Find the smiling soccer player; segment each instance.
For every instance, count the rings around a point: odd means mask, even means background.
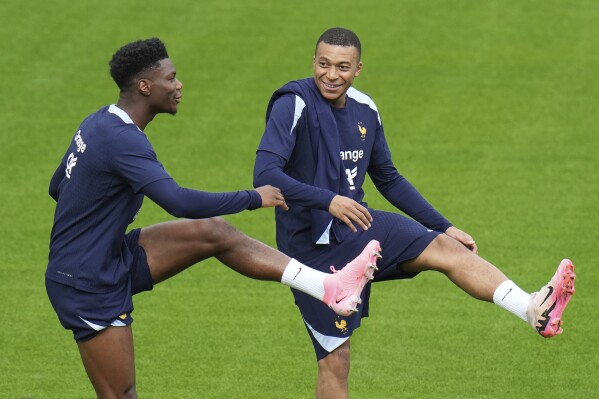
[[[379,240],[385,252],[372,282],[411,278],[423,271],[432,270],[443,273],[460,288],[477,299],[494,302],[529,323],[545,338],[561,333],[561,316],[574,291],[574,265],[568,260],[563,260],[549,283],[533,295],[526,293],[510,280],[496,267],[477,255],[477,245],[470,235],[454,226],[427,202],[419,192],[397,170],[393,162],[377,107],[369,96],[352,87],[354,79],[362,73],[361,44],[355,32],[342,28],[331,28],[317,39],[313,61],[313,77],[288,83],[274,93],[267,107],[266,127],[256,155],[254,185],[273,184],[280,188],[286,199],[292,206],[289,212],[276,211],[277,245],[281,251],[300,260],[317,264],[343,263],[352,248],[360,247],[372,239]],[[297,290],[292,291],[315,349],[318,362],[317,398],[348,398],[348,378],[350,366],[349,338],[368,312],[369,289],[366,289],[359,312],[347,318],[340,318],[326,307]],[[368,173],[379,192],[394,206],[408,215],[371,209],[365,204],[363,186]]]

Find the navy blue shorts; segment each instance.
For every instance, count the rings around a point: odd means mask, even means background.
[[[369,230],[356,233],[348,233],[342,243],[334,242],[328,245],[320,246],[313,251],[294,257],[299,261],[311,267],[329,273],[331,264],[339,269],[354,259],[371,240],[376,239],[381,243],[382,257],[377,263],[379,270],[375,273],[373,282],[412,278],[419,273],[405,273],[400,268],[401,263],[416,258],[440,233],[428,229],[417,222],[400,214],[381,211],[370,210],[374,220]],[[306,294],[292,289],[296,304],[299,308],[314,346],[318,360],[322,359],[348,339],[354,330],[359,327],[362,317],[368,317],[370,289],[369,283],[362,294],[362,304],[358,306],[358,312],[349,317],[340,317],[323,303]]]
[[[124,238],[133,255],[133,262],[131,266],[131,271],[128,277],[123,283],[107,293],[95,293],[79,290],[73,287],[50,280],[46,278],[46,290],[51,303],[63,327],[73,332],[74,338],[77,342],[91,339],[108,326],[128,326],[134,321],[131,315],[133,308],[132,296],[140,292],[152,290],[153,284],[144,249],[138,244],[140,229],[135,229],[128,233]]]

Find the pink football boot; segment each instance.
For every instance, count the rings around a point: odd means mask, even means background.
[[[574,266],[570,260],[565,259],[561,261],[555,274],[546,286],[541,288],[541,290],[532,294],[527,313],[529,322],[537,331],[541,335],[546,338],[561,334],[563,331],[561,327],[562,323],[561,316],[571,298],[575,291],[574,285],[576,277],[574,273]]]
[[[362,253],[340,270],[336,270],[333,265],[331,267],[332,275],[325,277],[324,284],[325,293],[323,301],[334,311],[339,315],[344,316],[348,316],[357,311],[357,306],[361,301],[360,297],[364,287],[369,281],[373,279],[373,274],[377,269],[376,262],[380,255],[381,248],[378,241],[372,240],[367,244]]]

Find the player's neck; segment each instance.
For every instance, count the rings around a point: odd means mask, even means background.
[[[121,109],[126,112],[139,129],[143,131],[146,127],[152,120],[155,115],[148,111],[147,107],[143,103],[133,101],[121,95],[116,105]]]

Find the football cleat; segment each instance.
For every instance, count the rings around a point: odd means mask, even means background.
[[[556,272],[548,284],[543,287],[537,292],[531,294],[531,299],[527,311],[528,321],[539,334],[545,338],[549,338],[562,333],[562,314],[575,291],[574,285],[576,277],[574,273],[574,265],[570,260],[564,259],[560,263]]]
[[[341,316],[349,316],[358,311],[357,305],[361,303],[360,296],[365,285],[374,278],[373,273],[378,270],[375,262],[381,258],[380,251],[381,249],[378,241],[372,240],[367,244],[362,253],[340,270],[336,270],[333,265],[331,267],[332,275],[327,276],[324,280],[324,285],[325,293],[323,301],[334,311]]]

